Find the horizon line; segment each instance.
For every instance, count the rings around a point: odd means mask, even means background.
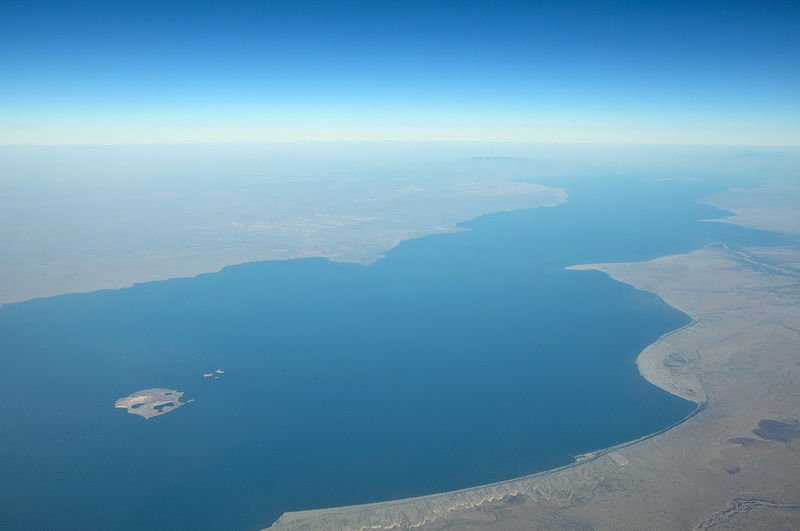
[[[794,144],[721,143],[695,143],[635,141],[617,142],[589,141],[562,142],[554,141],[489,140],[407,139],[393,139],[389,140],[371,139],[298,139],[291,140],[237,141],[192,141],[160,142],[110,142],[106,143],[92,142],[60,143],[6,143],[0,142],[0,148],[15,147],[120,147],[143,146],[236,146],[315,144],[469,144],[507,144],[537,146],[628,146],[675,147],[722,147],[800,149],[800,143]]]

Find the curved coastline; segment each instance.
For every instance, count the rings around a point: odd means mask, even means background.
[[[755,266],[732,249],[710,246],[684,254],[671,255],[644,262],[584,265],[572,268],[600,270],[618,281],[658,295],[667,304],[693,317],[689,324],[666,333],[640,352],[635,362],[643,379],[673,394],[686,397],[698,404],[694,411],[679,422],[644,437],[585,455],[568,465],[513,480],[438,495],[365,505],[284,514],[272,527],[279,529],[340,529],[490,527],[497,523],[501,528],[638,529],[704,529],[722,523],[743,528],[776,528],[789,522],[800,523],[800,515],[784,509],[796,507],[800,494],[795,480],[800,469],[795,446],[800,437],[798,409],[800,402],[800,364],[796,356],[800,342],[800,292],[796,281],[800,248],[793,245],[781,249],[780,255],[765,253],[767,264],[789,264],[779,270]],[[786,426],[793,433],[777,439],[759,428],[766,423]],[[742,507],[759,506],[757,517]],[[756,500],[771,500],[769,504],[759,504]]]
[[[688,330],[699,323],[699,318],[689,312],[670,303],[659,293],[637,287],[616,278],[603,269],[601,264],[566,266],[566,270],[596,270],[604,272],[613,280],[656,295],[667,305],[689,316],[690,322],[680,327],[662,334],[638,354],[635,361],[640,376],[648,382],[669,393],[695,403],[696,407],[685,417],[661,429],[638,438],[607,447],[574,456],[574,461],[565,465],[518,477],[482,485],[428,495],[363,504],[283,513],[268,529],[350,529],[354,530],[418,528],[435,522],[453,512],[471,508],[521,494],[546,494],[539,485],[531,484],[551,477],[596,465],[604,469],[612,462],[619,467],[625,463],[612,454],[622,449],[637,445],[660,436],[688,422],[707,408],[708,400],[701,383],[696,390],[703,397],[690,396],[660,382],[657,373],[642,367],[641,361],[660,344],[669,337]]]
[[[679,405],[677,413],[666,417],[659,421],[652,421],[653,411],[647,409],[643,411],[645,419],[650,418],[652,422],[644,429],[636,429],[637,423],[633,422],[625,415],[616,415],[616,419],[604,420],[595,416],[597,428],[590,431],[580,432],[586,429],[587,424],[579,423],[576,433],[576,444],[570,446],[552,445],[547,438],[543,438],[541,432],[545,425],[537,422],[530,423],[530,408],[531,403],[527,402],[528,391],[515,402],[510,402],[519,413],[519,418],[515,421],[520,424],[513,429],[520,429],[526,425],[525,429],[532,433],[540,441],[532,440],[528,447],[528,460],[543,462],[537,449],[542,448],[542,455],[554,448],[561,453],[560,460],[551,460],[548,465],[545,461],[543,466],[524,466],[506,468],[507,474],[499,474],[485,478],[490,481],[482,481],[478,475],[474,477],[479,481],[450,481],[451,488],[433,489],[421,493],[426,495],[438,492],[449,492],[452,487],[458,488],[471,488],[475,485],[485,485],[501,481],[510,481],[506,478],[518,478],[524,474],[529,476],[531,472],[538,474],[549,471],[554,466],[567,466],[570,471],[569,465],[573,463],[575,454],[581,454],[589,450],[595,450],[614,444],[632,439],[656,430],[682,417],[693,408],[690,404],[676,400],[670,395],[665,395],[653,388],[647,389],[650,385],[638,380],[639,376],[632,373],[629,365],[640,351],[642,346],[657,339],[658,335],[685,323],[687,319],[678,312],[669,309],[655,297],[645,296],[606,278],[602,275],[579,275],[569,272],[557,271],[565,265],[573,263],[583,263],[591,260],[576,260],[559,258],[550,260],[547,266],[543,266],[550,270],[568,286],[577,286],[592,285],[597,282],[614,292],[628,293],[635,299],[644,298],[652,301],[660,311],[665,312],[673,316],[669,326],[655,326],[644,331],[638,336],[638,340],[632,343],[625,341],[626,347],[624,351],[620,349],[620,342],[626,338],[625,332],[629,325],[625,325],[618,330],[623,336],[602,332],[610,341],[596,344],[591,339],[583,345],[591,351],[602,344],[603,352],[609,352],[608,357],[594,355],[590,366],[602,371],[606,368],[611,366],[607,360],[615,359],[613,373],[619,375],[624,373],[624,379],[644,392],[643,397],[655,396]],[[423,239],[418,243],[410,243],[399,246],[387,259],[377,263],[375,267],[369,270],[380,270],[379,274],[390,275],[394,272],[391,267],[399,268],[403,265],[400,261],[405,260],[413,262],[417,259],[417,255],[415,246],[433,245],[443,257],[447,248],[443,249],[441,243],[457,242],[470,239],[480,238],[482,234],[492,234],[483,230],[484,226],[504,228],[503,222],[516,224],[523,220],[535,220],[542,219],[548,222],[552,222],[552,218],[560,219],[564,217],[570,217],[575,215],[572,211],[566,212],[562,209],[526,209],[521,211],[507,214],[496,214],[474,221],[464,223],[464,229],[462,234],[451,236],[434,236]],[[144,297],[149,300],[161,292],[160,288],[164,287],[169,288],[173,286],[182,293],[186,290],[193,290],[199,294],[210,293],[219,286],[229,286],[230,279],[226,277],[235,274],[243,274],[237,279],[246,283],[249,274],[260,274],[263,268],[285,267],[283,263],[279,264],[270,263],[262,266],[257,265],[243,266],[237,270],[232,269],[227,272],[214,276],[199,277],[197,281],[177,281],[167,284],[154,284],[133,289],[119,294],[113,293],[108,293],[97,296],[101,299],[105,297],[121,297],[121,301],[127,304],[128,299],[136,301]],[[324,500],[318,498],[322,503],[295,504],[274,502],[268,499],[271,504],[271,510],[266,521],[259,519],[260,503],[251,504],[255,509],[253,517],[248,518],[252,527],[266,525],[280,517],[281,509],[296,507],[325,507]],[[492,460],[501,458],[516,460],[512,454],[503,455],[501,448],[504,441],[494,439],[498,432],[487,431],[480,445],[481,452]],[[308,261],[286,264],[287,267],[305,267],[310,263],[314,268],[321,264],[337,273],[343,271],[349,275],[351,271],[364,271],[363,266],[332,265],[324,265],[329,261],[320,259],[316,261]],[[551,238],[552,228],[548,223],[532,223],[530,227],[540,227],[531,232],[531,238],[543,235]],[[582,415],[592,415],[593,408],[580,404],[582,395],[579,388],[570,392],[570,397],[575,397],[579,407],[583,409]],[[629,428],[626,435],[618,437],[613,437],[613,431],[607,426],[610,422],[625,425]],[[597,381],[597,374],[592,371],[584,371],[590,382],[598,382],[598,388],[607,394],[609,387]],[[539,402],[548,400],[548,396],[557,398],[559,391],[558,387],[547,391],[547,396],[541,397]],[[175,381],[173,387],[193,391],[191,384]],[[513,272],[530,276],[530,267],[517,267]],[[529,375],[522,375],[520,383],[527,388],[531,381]],[[616,329],[612,321],[623,322],[618,320],[612,315],[607,315],[606,320],[612,329]],[[462,415],[464,425],[468,426],[473,414],[468,411],[467,415]],[[435,478],[432,467],[426,474],[424,467],[421,475],[430,479]],[[565,380],[570,381],[575,380],[570,370],[563,371]],[[582,251],[574,253],[583,256],[597,257],[597,253]],[[87,297],[75,297],[62,300],[68,303],[74,301],[80,302]],[[481,464],[479,460],[465,461],[464,467],[468,469],[473,468],[470,463]],[[305,493],[301,491],[308,482],[304,482],[298,485],[298,490],[305,500]],[[533,245],[515,246],[526,253],[525,249],[536,249]],[[349,500],[371,502],[375,500],[353,497]],[[461,506],[468,507],[475,505],[475,501],[470,499]],[[379,500],[390,500],[394,496],[375,496]],[[550,313],[553,317],[547,322],[558,321],[561,317]],[[502,264],[514,264],[519,263],[511,260],[502,260]],[[605,433],[611,435],[604,438],[598,438],[597,434]],[[181,296],[176,298],[174,292],[167,292],[176,300],[182,300]],[[629,401],[619,402],[619,407],[624,408]],[[244,511],[231,511],[236,513],[233,517],[239,517]],[[427,276],[431,270],[427,267],[419,271],[424,271]],[[512,484],[511,488],[516,491],[525,492]],[[280,490],[280,482],[274,482],[276,490]],[[609,307],[605,301],[599,305],[603,308]],[[448,269],[449,265],[442,261],[443,268]],[[494,499],[498,496],[489,494],[488,499]],[[485,404],[491,407],[491,402],[480,400]],[[183,412],[181,419],[185,417],[191,412]],[[621,356],[612,356],[613,352],[619,352]],[[468,440],[464,440],[460,442],[475,444]],[[593,293],[581,289],[580,293]],[[545,297],[538,297],[542,300],[552,300]],[[506,385],[503,380],[499,380],[500,385]],[[563,401],[567,398],[565,394],[559,401]],[[209,361],[202,366],[211,366]],[[596,302],[604,299],[595,297]],[[650,314],[647,309],[642,315]],[[477,355],[482,359],[485,353]],[[415,297],[410,303],[416,304]],[[595,422],[590,417],[587,422]],[[505,241],[500,240],[502,245],[506,245]],[[535,251],[538,260],[539,251]],[[410,489],[405,492],[415,493]],[[493,252],[491,256],[499,256]],[[35,308],[36,304],[32,304],[31,308]],[[633,404],[637,404],[635,396]],[[528,256],[522,253],[522,258]],[[598,454],[597,460],[602,460]],[[226,509],[230,511],[233,505]],[[330,527],[340,527],[338,524]],[[301,271],[308,272],[307,268]],[[578,348],[572,351],[579,352]],[[387,475],[383,478],[392,478]],[[177,310],[182,309],[179,305]],[[409,249],[415,252],[410,253]],[[522,262],[527,266],[527,262]]]
[[[633,234],[622,231],[610,231],[604,226],[598,229],[609,233],[612,238],[609,242],[596,238],[585,238],[586,245],[576,245],[566,238],[572,225],[560,225],[555,221],[587,214],[574,220],[581,230],[596,212],[589,210],[576,212],[575,204],[559,209],[546,209],[509,213],[464,223],[465,230],[459,235],[427,237],[416,243],[403,244],[372,268],[333,263],[323,259],[284,263],[254,264],[231,269],[221,274],[201,277],[196,281],[177,281],[169,284],[145,286],[117,294],[102,294],[87,301],[87,312],[105,307],[104,298],[113,298],[121,308],[130,308],[129,302],[173,300],[178,301],[191,300],[180,296],[189,292],[202,301],[217,301],[214,295],[224,288],[240,286],[241,290],[225,291],[234,295],[251,293],[251,281],[280,275],[288,267],[294,275],[296,267],[300,278],[328,279],[327,273],[349,280],[367,271],[375,286],[382,285],[381,279],[392,277],[397,271],[407,271],[410,263],[423,278],[440,278],[430,273],[450,273],[452,258],[471,254],[458,254],[462,248],[471,252],[473,240],[499,246],[511,244],[511,258],[535,256],[535,260],[507,260],[499,253],[488,253],[503,269],[497,271],[519,275],[506,282],[520,298],[524,305],[497,305],[497,309],[516,308],[520,323],[528,323],[532,316],[543,316],[535,325],[541,327],[566,320],[566,336],[587,337],[565,352],[584,353],[567,364],[563,383],[579,382],[579,387],[564,385],[545,387],[532,377],[538,374],[524,371],[509,372],[508,366],[495,360],[489,370],[500,368],[493,379],[501,387],[510,387],[509,382],[514,380],[524,392],[504,402],[495,401],[493,396],[481,397],[476,403],[480,408],[460,408],[461,412],[445,412],[448,417],[461,413],[459,424],[468,428],[451,442],[439,437],[446,451],[463,442],[479,449],[488,460],[484,462],[478,454],[453,468],[455,473],[469,473],[494,460],[504,459],[512,465],[502,473],[482,478],[474,474],[475,481],[470,481],[466,474],[458,481],[452,480],[457,476],[437,473],[445,459],[432,455],[426,464],[415,471],[426,481],[449,477],[449,482],[422,492],[425,496],[400,499],[404,493],[420,493],[413,489],[395,491],[399,496],[367,487],[367,497],[351,496],[344,492],[329,505],[314,490],[327,485],[321,476],[318,483],[313,475],[302,476],[302,470],[287,465],[287,473],[295,475],[294,485],[277,478],[264,484],[269,488],[259,493],[247,488],[241,490],[247,497],[218,497],[226,503],[214,514],[195,519],[200,526],[220,516],[206,528],[219,527],[224,520],[242,522],[242,527],[261,527],[277,520],[289,521],[289,516],[280,514],[286,508],[340,506],[354,502],[369,503],[345,507],[341,510],[323,509],[296,513],[295,528],[331,528],[408,527],[417,526],[438,529],[490,522],[492,512],[502,519],[509,513],[520,513],[536,524],[516,525],[511,528],[584,528],[579,522],[590,528],[608,528],[608,514],[623,514],[632,529],[637,518],[642,529],[641,517],[657,509],[668,524],[660,528],[679,527],[671,518],[691,521],[681,528],[689,528],[696,522],[705,521],[725,504],[707,503],[707,499],[726,492],[718,488],[719,476],[704,483],[702,474],[719,474],[730,483],[740,482],[759,469],[738,457],[752,451],[751,447],[727,448],[738,440],[753,441],[750,431],[762,421],[791,423],[793,412],[780,397],[771,397],[768,402],[747,401],[762,387],[758,381],[747,376],[761,370],[763,353],[782,334],[800,328],[800,324],[790,312],[786,317],[769,303],[790,299],[786,289],[752,291],[747,283],[738,280],[756,279],[760,282],[772,282],[784,268],[767,268],[759,265],[763,259],[770,263],[772,255],[763,256],[757,248],[743,248],[753,255],[751,260],[744,260],[729,249],[712,248],[686,254],[691,248],[683,239],[661,241],[654,238],[650,248],[638,247],[630,255],[620,251]],[[549,410],[559,406],[558,402],[578,406],[565,416],[576,428],[576,444],[552,444],[552,438],[545,436],[548,430],[560,438],[558,424],[547,424],[534,421],[536,411],[544,407]],[[557,297],[562,291],[549,288],[536,297],[516,289],[518,280],[539,279],[536,273],[541,261],[543,270],[590,302],[579,307],[567,303],[568,297]],[[510,410],[517,416],[506,416],[500,428],[523,429],[534,436],[516,454],[505,452],[509,438],[505,437],[502,430],[484,430],[480,435],[476,429],[481,419],[476,413],[497,424],[498,415]],[[636,388],[637,394],[619,399],[609,407],[596,408],[583,392],[584,384],[614,394],[617,375]],[[160,424],[160,429],[178,429],[183,421],[207,411],[210,419],[218,411],[226,410],[224,400],[235,396],[219,394],[219,401],[203,401],[203,411],[192,407]],[[493,233],[482,228],[518,226],[520,221],[531,221],[530,241],[513,238],[494,243]],[[245,456],[241,462],[247,466],[270,462],[256,434],[242,432],[235,440],[252,442],[254,463]],[[337,424],[337,429],[347,437],[339,448],[331,448],[334,458],[342,451],[358,456],[361,449],[351,444],[352,426]],[[231,349],[226,360],[250,367],[256,353],[243,342],[244,349]],[[606,273],[589,275],[563,271],[564,266],[611,259],[629,263],[601,264],[583,267]],[[686,500],[685,492],[676,492],[676,480],[692,484],[684,478],[698,478],[699,498]],[[670,415],[656,417],[657,409],[649,407],[650,395],[679,406]],[[602,331],[599,342],[590,335],[573,333],[577,329],[571,319],[571,310],[592,326],[587,331]],[[653,309],[672,316],[668,325],[648,327],[647,317]],[[478,346],[470,351],[477,362],[484,363],[492,352],[481,342],[469,342]],[[354,480],[357,468],[351,467],[328,475],[345,484]],[[773,327],[767,337],[750,334],[765,317],[772,319]],[[716,239],[716,228],[704,230],[714,224],[690,225],[689,230],[700,229],[700,240]],[[198,341],[198,352],[206,356],[202,370],[215,365],[220,352],[205,352]],[[566,247],[566,255],[559,246],[550,254],[536,245],[537,237]],[[383,485],[395,486],[398,479],[390,472],[376,475]],[[172,386],[194,394],[194,382],[175,381]],[[796,361],[780,357],[784,374],[791,375]],[[205,314],[202,305],[191,305],[190,322]],[[552,447],[561,452],[560,459],[547,462],[542,458]],[[189,517],[186,506],[165,516],[183,520]],[[301,282],[297,285],[311,286],[301,294],[317,298],[316,284]],[[569,520],[556,519],[549,523],[538,518],[549,511],[559,517],[565,515]],[[261,396],[264,383],[253,378],[252,396]],[[179,316],[189,305],[180,302],[167,311]],[[408,308],[417,309],[421,299],[415,296],[407,296]],[[36,311],[38,302],[9,311],[16,312]],[[235,433],[241,423],[233,421],[222,432]],[[772,393],[783,376],[766,380]],[[629,416],[624,413],[632,403],[640,409],[636,415]],[[118,316],[112,312],[107,322],[124,322],[121,311]],[[142,375],[130,376],[132,390],[143,386],[136,382]],[[258,283],[263,293],[273,294],[269,283]],[[642,321],[625,318],[629,311],[644,316]],[[400,463],[399,454],[383,453],[391,462]],[[415,402],[407,409],[416,417],[421,411]],[[230,308],[244,308],[239,302],[245,299],[234,297]],[[357,429],[363,423],[364,415],[353,415]],[[476,277],[485,270],[475,267],[466,271]],[[195,494],[211,500],[210,488]],[[616,223],[622,229],[629,225],[627,216]],[[614,425],[629,428],[615,437]],[[577,199],[578,207],[586,207],[585,194]],[[310,419],[314,416],[288,414],[293,419]],[[290,462],[286,452],[277,452],[278,459]],[[501,290],[496,302],[506,302],[506,292]],[[606,293],[618,293],[627,298],[605,298]],[[275,400],[266,400],[261,411],[270,409]],[[714,406],[706,408],[706,390],[711,397]],[[782,308],[800,308],[795,302],[783,303]],[[497,403],[510,404],[510,408],[501,411],[496,408]],[[431,259],[426,253],[415,253],[419,249],[435,251]],[[621,301],[620,312],[614,311],[612,301]],[[596,284],[606,287],[597,291],[585,289]],[[484,286],[479,283],[460,282],[460,286]],[[459,350],[452,360],[461,361],[464,353]],[[57,303],[81,302],[80,296]],[[792,396],[793,390],[781,389],[779,394]],[[484,297],[476,299],[481,309],[487,302]],[[200,370],[190,370],[193,377],[199,381]],[[634,331],[640,332],[635,341],[628,341]],[[630,364],[636,362],[639,374],[634,374]],[[702,504],[702,511],[691,511],[692,506]],[[466,329],[462,325],[453,327],[459,334]],[[157,354],[152,354],[150,364],[158,363]],[[404,363],[418,373],[419,365]],[[526,347],[537,344],[527,340],[520,344]],[[486,368],[481,364],[481,377],[487,376]],[[242,324],[237,318],[234,325],[238,332]],[[755,447],[763,452],[764,445],[756,441]],[[648,425],[638,425],[638,419],[650,421]],[[399,431],[402,437],[410,431],[403,427]],[[415,278],[409,278],[409,286],[418,284]],[[524,354],[519,358],[528,360],[537,358]],[[443,299],[448,307],[455,307],[449,299]],[[514,330],[504,322],[501,330]],[[161,293],[160,287],[177,289]],[[545,394],[533,395],[534,391],[543,389]],[[472,394],[471,388],[462,386],[468,395]],[[693,378],[684,378],[686,371],[693,374]],[[487,315],[474,313],[482,321]],[[725,500],[736,499],[727,492]],[[729,360],[730,355],[739,355],[738,359]],[[143,349],[144,354],[159,350]],[[352,288],[353,284],[343,283],[343,287]],[[390,500],[396,501],[380,503],[374,500]],[[684,308],[686,313],[679,312],[674,308]],[[489,315],[507,315],[500,311]],[[231,375],[243,373],[232,369]],[[635,260],[644,260],[661,256],[648,262]],[[411,352],[415,350],[403,348],[398,350]],[[689,398],[691,403],[675,397]],[[414,416],[411,426],[418,425]],[[529,300],[545,301],[528,304]],[[759,492],[774,497],[775,493]],[[775,324],[786,326],[777,330]],[[683,496],[683,504],[676,503]],[[629,212],[634,217],[639,211]],[[469,402],[459,399],[461,405]],[[324,465],[329,459],[319,461]]]

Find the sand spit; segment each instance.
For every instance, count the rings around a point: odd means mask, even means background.
[[[767,499],[772,502],[758,504],[760,527],[767,528],[789,524],[800,528],[800,513],[792,509],[800,500],[800,461],[796,457],[796,439],[771,440],[758,436],[765,426],[795,426],[800,412],[800,282],[797,276],[779,273],[781,263],[770,263],[771,268],[754,266],[752,252],[745,261],[735,250],[719,246],[642,263],[575,266],[569,269],[603,271],[617,280],[654,293],[692,317],[692,323],[662,337],[640,354],[636,362],[642,375],[657,386],[700,405],[686,421],[643,439],[581,456],[571,466],[486,486],[416,498],[340,508],[284,513],[272,529],[407,529],[484,528],[507,529],[563,528],[578,529],[684,529],[713,527],[719,521],[734,527],[748,522],[748,512],[731,510],[739,500]],[[783,249],[786,261],[800,261],[800,249]],[[736,466],[719,467],[720,460],[734,458]],[[742,443],[752,439],[759,444]]]

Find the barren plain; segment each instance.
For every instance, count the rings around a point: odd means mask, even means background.
[[[148,419],[168,413],[190,402],[183,402],[180,400],[184,393],[171,389],[153,388],[138,391],[126,397],[118,399],[115,404],[115,408],[126,409],[128,413],[140,416],[147,420]]]
[[[166,188],[162,183],[134,182],[110,189],[77,179],[68,190],[38,186],[13,188],[0,199],[0,241],[4,242],[0,263],[0,304],[70,293],[125,287],[136,283],[215,272],[228,265],[265,260],[324,257],[339,261],[370,263],[401,241],[429,234],[458,231],[457,223],[494,211],[557,205],[567,197],[562,190],[533,184],[509,182],[501,179],[351,179],[312,178],[283,180],[254,177],[245,177],[224,182],[195,181]]]

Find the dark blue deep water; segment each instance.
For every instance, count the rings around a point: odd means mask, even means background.
[[[565,183],[571,199],[561,206],[488,215],[464,224],[471,231],[406,241],[370,267],[314,259],[246,264],[196,278],[149,283],[127,289],[63,296],[0,308],[0,529],[245,529],[268,525],[284,511],[388,499],[460,488],[511,478],[568,463],[573,455],[636,438],[668,426],[690,413],[695,406],[655,388],[639,376],[633,361],[640,350],[660,335],[687,323],[689,319],[657,298],[594,272],[563,271],[565,265],[591,262],[640,260],[687,251],[715,242],[773,244],[779,236],[701,220],[723,213],[690,201],[709,192],[708,185],[579,180]],[[112,407],[117,398],[148,387],[176,388],[197,401],[148,421]],[[226,372],[218,381],[205,380],[201,374],[221,366]]]

